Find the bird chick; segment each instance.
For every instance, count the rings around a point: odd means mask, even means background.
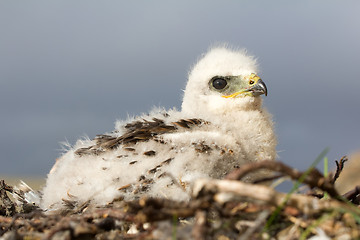
[[[178,200],[188,200],[193,182],[199,178],[222,178],[236,167],[248,162],[263,160],[274,160],[276,156],[276,139],[270,114],[263,108],[261,95],[267,95],[266,85],[257,74],[257,61],[243,50],[235,50],[224,47],[215,47],[203,55],[190,72],[184,94],[181,111],[157,109],[148,114],[125,121],[116,122],[114,131],[98,136],[94,139],[81,139],[62,156],[58,159],[48,175],[41,202],[42,209],[61,209],[73,202],[79,204],[89,201],[93,205],[104,205],[116,199],[131,200],[142,196],[163,197]]]

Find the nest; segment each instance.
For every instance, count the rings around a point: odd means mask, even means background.
[[[44,212],[36,206],[25,202],[16,201],[8,196],[9,193],[20,196],[24,193],[8,185],[4,181],[0,181],[0,236],[4,239],[220,239],[307,239],[315,235],[328,239],[360,239],[360,220],[359,201],[360,187],[356,187],[351,191],[343,195],[338,194],[334,184],[341,173],[347,158],[343,157],[337,164],[336,172],[325,177],[322,173],[312,167],[303,173],[280,162],[268,161],[247,164],[232,172],[224,180],[199,180],[195,183],[192,200],[185,202],[181,202],[165,199],[143,198],[131,201],[115,200],[111,203],[103,207],[93,207],[89,202],[79,205],[68,202],[67,211],[57,212]],[[280,192],[269,186],[261,183],[265,181],[272,181],[280,178],[290,178],[295,181],[295,187],[288,193]],[[244,177],[260,170],[272,170],[276,175],[250,183],[241,182]],[[308,190],[301,190],[305,185]]]

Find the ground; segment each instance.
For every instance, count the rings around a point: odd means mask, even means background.
[[[0,193],[1,198],[0,225],[0,233],[1,239],[222,239],[306,239],[316,236],[320,239],[359,239],[360,235],[359,187],[356,187],[346,194],[340,195],[334,185],[348,159],[344,157],[337,163],[338,167],[335,173],[325,177],[317,170],[311,167],[305,172],[298,171],[280,162],[266,161],[248,164],[232,172],[224,180],[198,180],[195,185],[192,199],[188,202],[180,202],[164,199],[143,198],[131,201],[115,201],[105,207],[92,207],[87,204],[76,206],[69,202],[66,211],[49,213],[41,210],[34,205],[16,203],[12,198],[8,197],[10,193],[21,194],[5,182],[1,180]],[[287,177],[295,180],[294,188],[288,193],[277,192],[271,186],[260,184],[266,181]],[[274,178],[262,179],[255,183],[245,183],[240,180],[249,173],[253,173],[260,169],[268,169],[275,173]],[[307,191],[301,190],[307,186]]]

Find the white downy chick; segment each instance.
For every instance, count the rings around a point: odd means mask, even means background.
[[[266,86],[257,74],[256,60],[252,56],[248,56],[244,50],[235,50],[224,47],[217,47],[209,50],[197,63],[190,72],[184,95],[181,112],[174,109],[168,111],[157,109],[146,115],[140,116],[127,122],[116,122],[115,131],[98,136],[92,140],[80,140],[55,163],[48,176],[41,203],[42,209],[64,209],[64,200],[73,201],[79,204],[89,201],[95,205],[104,205],[116,199],[122,198],[128,200],[137,198],[145,195],[153,197],[163,197],[178,200],[189,200],[192,182],[199,178],[222,178],[236,167],[248,162],[263,160],[274,160],[276,156],[276,139],[270,114],[262,107],[262,94],[267,94]]]

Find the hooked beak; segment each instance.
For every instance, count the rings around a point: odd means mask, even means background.
[[[259,96],[263,94],[265,94],[266,97],[267,95],[267,88],[264,82],[260,79],[259,79],[255,85],[248,89],[249,92],[250,90],[253,94],[253,96]]]

